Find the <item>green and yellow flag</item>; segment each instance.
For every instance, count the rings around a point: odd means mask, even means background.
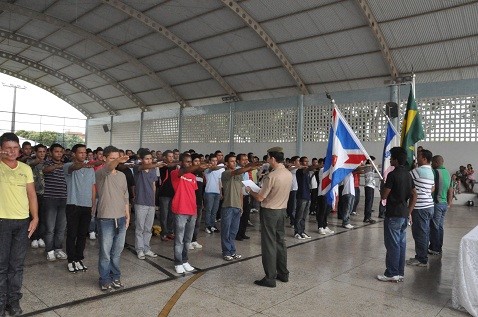
[[[424,131],[420,115],[418,111],[412,87],[411,86],[407,104],[407,108],[405,116],[403,120],[401,132],[401,147],[407,151],[407,164],[411,167],[413,163],[413,158],[415,150],[415,144],[419,141],[424,139],[425,137]]]

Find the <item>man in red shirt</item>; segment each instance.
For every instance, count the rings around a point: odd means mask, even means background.
[[[171,172],[171,180],[175,193],[172,202],[171,208],[174,215],[175,228],[174,249],[174,258],[175,270],[178,274],[182,274],[186,272],[190,272],[196,270],[188,262],[188,251],[194,231],[197,214],[196,197],[195,191],[197,188],[196,176],[192,173],[198,170],[203,170],[208,168],[208,164],[192,165],[192,159],[190,154],[185,153],[180,156],[181,165],[180,169],[175,170]]]

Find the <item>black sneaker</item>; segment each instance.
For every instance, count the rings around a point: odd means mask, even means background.
[[[212,232],[216,232],[219,233],[220,232],[218,228],[216,226],[212,226],[211,229]]]
[[[8,311],[10,316],[20,316],[23,312],[20,306],[18,301],[15,302],[10,304],[6,306],[6,310]]]
[[[112,285],[113,288],[118,289],[123,288],[124,286],[121,282],[120,280],[114,280],[111,285]]]

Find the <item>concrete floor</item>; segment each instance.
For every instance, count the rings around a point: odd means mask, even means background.
[[[335,215],[331,215],[329,227],[337,232],[332,236],[319,236],[314,216],[309,219],[306,232],[311,236],[312,240],[297,240],[292,237],[293,229],[287,227],[288,266],[291,273],[289,283],[278,282],[276,289],[265,288],[254,285],[252,281],[263,277],[260,253],[260,239],[258,213],[252,214],[252,221],[257,225],[247,230],[252,239],[237,242],[236,246],[243,259],[227,263],[222,259],[220,249],[220,236],[216,234],[209,235],[201,231],[199,241],[205,248],[190,252],[190,263],[199,269],[197,273],[179,277],[174,271],[172,259],[172,242],[163,242],[157,237],[152,238],[152,249],[160,255],[157,259],[138,260],[132,247],[125,248],[122,255],[122,280],[125,285],[123,290],[104,293],[99,290],[97,266],[98,250],[97,241],[87,241],[85,264],[89,266],[88,272],[72,274],[67,272],[66,261],[47,262],[42,249],[31,249],[27,257],[24,279],[22,306],[26,316],[169,316],[179,317],[202,316],[275,316],[279,317],[312,316],[470,316],[465,312],[454,310],[451,306],[451,291],[460,238],[478,224],[478,207],[453,206],[449,211],[445,223],[444,255],[431,257],[428,268],[406,267],[404,283],[386,283],[377,281],[375,276],[384,272],[385,250],[383,243],[383,222],[368,226],[362,223],[363,213],[352,217],[352,223],[357,227],[351,231],[341,228]],[[414,257],[414,244],[410,228],[407,233],[407,257]],[[129,245],[135,244],[131,227],[126,238]],[[196,277],[194,281],[186,288],[185,282]],[[183,285],[184,291],[182,295],[177,293]],[[363,211],[362,202],[358,210]]]

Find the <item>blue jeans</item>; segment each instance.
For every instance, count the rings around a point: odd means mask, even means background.
[[[0,239],[1,243],[0,252],[0,308],[4,307],[6,304],[18,302],[22,297],[21,291],[23,276],[24,262],[28,246],[28,233],[29,219],[16,220],[14,219],[4,219],[0,218]]]
[[[205,215],[205,223],[206,227],[208,227],[215,226],[215,222],[218,209],[219,209],[220,199],[220,194],[216,193],[205,193],[204,195],[205,207],[206,214]]]
[[[384,224],[384,243],[387,251],[386,256],[386,269],[384,275],[390,277],[399,275],[404,276],[404,272],[406,248],[406,231],[408,222],[406,217],[385,217]]]
[[[418,209],[414,209],[412,213],[412,234],[415,241],[415,251],[416,253],[415,258],[422,263],[428,263],[428,251],[429,241],[430,225],[430,221],[433,217],[434,207],[428,207],[430,208]]]
[[[160,234],[161,236],[165,236],[169,234],[172,234],[174,229],[174,215],[172,214],[171,207],[172,197],[166,197],[160,196],[159,199],[159,217],[161,229],[162,229]]]
[[[430,244],[429,249],[435,251],[442,252],[444,232],[443,226],[445,217],[448,207],[447,203],[439,203],[434,205],[434,214],[432,219],[430,223]]]
[[[221,210],[221,237],[222,255],[224,256],[228,255],[230,256],[236,253],[236,250],[234,241],[236,237],[239,228],[241,213],[241,209],[232,207],[223,207]]]
[[[48,198],[44,197],[43,203],[44,203],[46,232],[45,233],[45,251],[48,252],[53,250],[62,249],[63,242],[65,237],[66,225],[66,198]]]
[[[344,226],[350,223],[350,215],[353,209],[353,207],[355,199],[354,195],[350,194],[343,194],[340,198],[340,200],[342,200],[341,208],[339,210],[340,215],[342,219],[342,225]]]
[[[300,234],[301,236],[304,232],[305,228],[305,219],[309,211],[311,200],[301,199],[297,201],[298,203],[295,219],[294,228],[295,234]]]
[[[121,276],[120,267],[120,258],[125,244],[126,228],[126,217],[116,219],[102,218],[97,218],[97,226],[99,234],[99,256],[98,267],[100,276],[99,281],[100,285],[108,285],[114,280],[119,280]]]
[[[184,263],[188,262],[188,251],[190,243],[191,243],[196,221],[196,216],[186,215],[174,214],[175,224],[174,254],[174,265],[181,265]]]

